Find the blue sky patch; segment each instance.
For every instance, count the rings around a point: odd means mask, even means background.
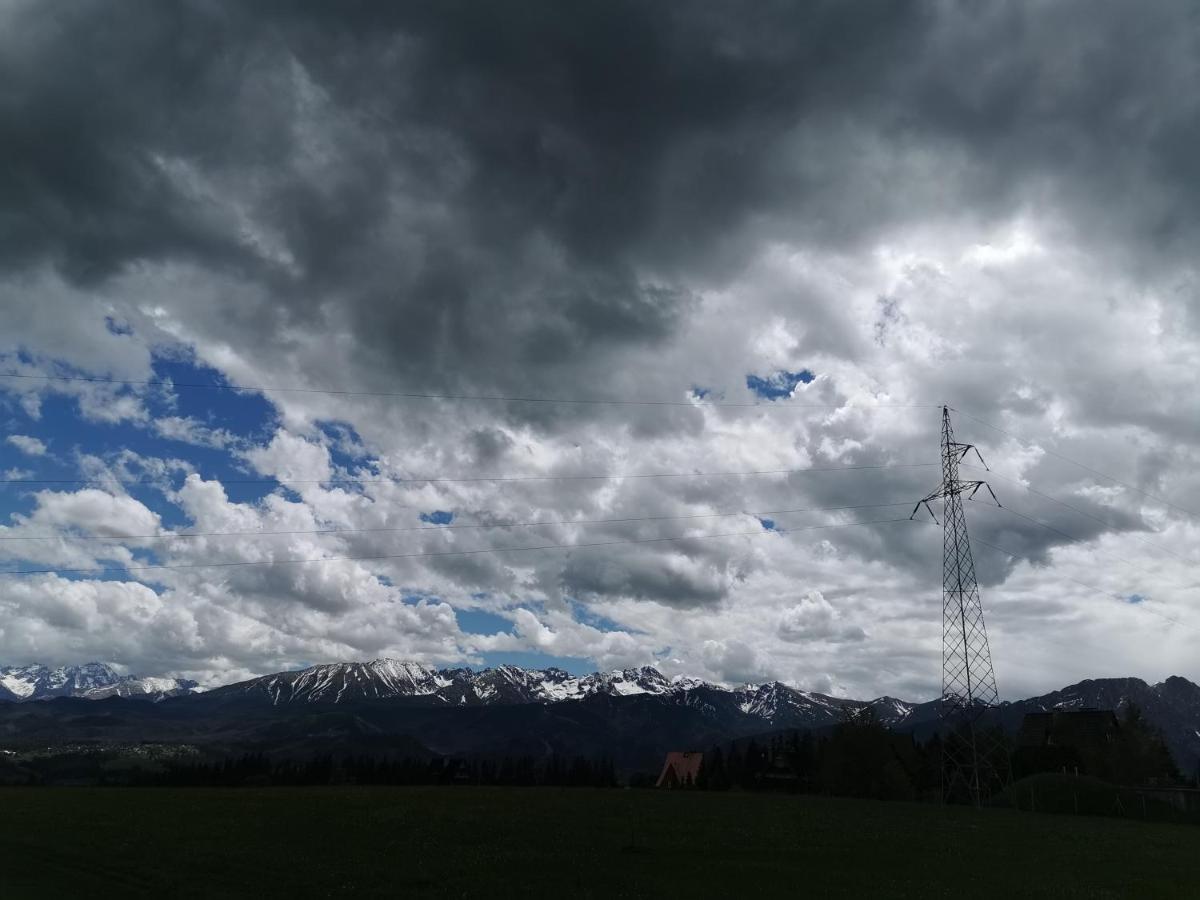
[[[1130,595],[1126,598],[1126,601],[1131,604],[1139,604],[1143,603],[1146,599],[1143,595],[1135,593]]]
[[[326,439],[325,444],[330,454],[332,464],[336,467],[347,470],[355,469],[365,461],[370,465],[370,456],[356,430],[349,423],[338,421],[319,421],[315,423]]]
[[[768,518],[759,517],[758,519],[764,530],[771,531],[777,530],[775,520]]]
[[[127,322],[119,321],[111,316],[105,316],[105,325],[108,332],[117,336],[133,335],[132,327]]]
[[[152,388],[100,387],[117,400],[134,399],[145,409],[144,417],[85,418],[78,399],[62,385],[50,381],[33,412],[6,397],[4,423],[8,433],[33,437],[47,445],[44,455],[26,455],[9,443],[0,444],[0,469],[11,478],[31,479],[27,484],[0,485],[0,521],[9,522],[14,513],[28,514],[34,507],[35,491],[74,492],[90,485],[80,480],[90,473],[82,458],[93,457],[120,473],[130,495],[161,516],[166,527],[188,527],[190,521],[179,507],[167,501],[161,489],[180,487],[189,465],[206,480],[221,479],[231,502],[256,502],[272,492],[276,484],[259,482],[236,452],[241,446],[269,441],[278,421],[273,407],[261,394],[224,388],[227,382],[217,371],[198,364],[186,353],[178,352],[168,357],[155,357]],[[172,389],[173,383],[215,386]],[[111,322],[109,327],[119,333],[123,323]]]
[[[795,388],[801,383],[806,384],[811,383],[816,376],[808,369],[802,369],[796,372],[785,370],[780,370],[764,378],[754,374],[747,374],[746,379],[747,388],[761,398],[772,401],[790,397]]]
[[[264,444],[274,432],[277,422],[277,416],[273,405],[260,393],[229,388],[227,380],[216,370],[189,360],[157,358],[154,363],[155,379],[186,385],[212,385],[213,387],[180,387],[175,389],[174,415],[195,419],[211,427],[225,429],[240,438]],[[173,414],[164,403],[156,407],[151,402],[151,411],[161,414]]]
[[[465,633],[490,635],[502,632],[511,632],[513,624],[510,619],[495,613],[479,610],[468,610],[456,609],[455,614],[460,629]]]
[[[586,605],[575,601],[571,601],[572,614],[576,621],[601,631],[610,632],[625,631],[632,634],[640,632],[631,629],[625,628],[609,618],[592,612]]]
[[[0,416],[8,435],[26,436],[42,443],[0,441],[0,469],[25,483],[0,485],[0,521],[10,525],[13,515],[33,512],[38,491],[74,492],[88,485],[79,480],[108,469],[119,477],[129,495],[160,516],[166,528],[189,530],[195,526],[183,508],[169,499],[191,470],[206,480],[219,479],[231,503],[256,504],[273,493],[293,502],[302,502],[297,486],[280,482],[255,470],[244,456],[248,449],[268,445],[281,424],[275,407],[262,392],[233,388],[220,372],[197,361],[188,348],[173,348],[154,357],[150,385],[100,385],[92,387],[51,383],[38,394],[39,404],[20,404],[15,393],[0,391]],[[315,423],[336,472],[364,478],[375,468],[359,434],[347,422],[324,420]],[[515,664],[538,668],[557,667],[581,676],[597,669],[593,659],[533,651],[482,652],[483,665]],[[455,608],[459,628],[466,635],[514,634],[512,612]],[[107,544],[96,547],[105,570],[60,573],[69,580],[138,580],[160,590],[166,587],[155,571],[126,572],[115,559],[105,559]],[[570,606],[576,620],[602,632],[633,631],[573,601]],[[457,514],[445,509],[414,510],[426,526],[449,526]],[[157,545],[136,549],[132,565],[154,565],[168,560]],[[52,568],[41,562],[17,558],[0,563],[0,571]],[[440,598],[416,589],[401,589],[402,603],[441,602]],[[473,598],[483,606],[508,603],[483,591]],[[720,397],[714,389],[697,386],[692,390],[697,399]],[[127,334],[125,324],[115,319],[106,324],[114,334]],[[532,601],[520,604],[540,617],[545,613],[542,604]],[[100,397],[86,407],[79,394]],[[396,588],[392,580],[380,574],[379,583]],[[220,563],[225,554],[214,549],[212,561]]]

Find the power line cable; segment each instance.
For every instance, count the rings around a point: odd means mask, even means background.
[[[1133,606],[1140,610],[1154,615],[1176,625],[1193,630],[1200,631],[1197,627],[1172,617],[1139,603],[1131,603],[1127,597],[1103,589],[1060,572],[1055,572],[1058,576],[1075,583],[1087,589],[1119,601],[1124,605]],[[997,551],[1015,560],[1021,559],[1022,555],[977,537],[973,535],[970,539],[972,544],[977,544]],[[935,525],[936,523],[922,519],[913,519],[916,523],[926,525]],[[995,509],[1008,509],[1008,507],[996,507],[986,503],[979,504]]]
[[[580,543],[559,543],[513,548],[488,548],[469,550],[439,551],[410,553],[252,561],[233,561],[214,563],[154,564],[131,566],[80,568],[54,568],[0,572],[0,577],[10,577],[51,574],[102,574],[110,572],[129,572],[161,570],[253,567],[348,561],[369,561],[526,552],[549,550],[570,550],[623,545],[663,543],[770,534],[783,534],[848,527],[909,522],[907,518],[890,519],[828,524],[776,531],[767,529],[703,535],[684,535],[661,538],[629,539]]]
[[[1079,515],[1097,522],[1107,527],[1112,527],[1113,523],[1103,518],[1057,498],[1019,480],[988,469],[992,476],[1011,483],[1033,495],[1057,504]],[[1187,557],[1167,547],[1147,539],[1136,533],[1130,533],[1131,537],[1145,544],[1187,562]],[[978,468],[964,463],[965,467],[979,470]]]
[[[1144,605],[1144,603],[1131,603],[1127,597],[1106,590],[1059,572],[1058,577],[1068,580],[1097,593],[1119,601],[1124,606],[1130,606],[1163,619],[1175,625],[1194,630],[1200,630],[1190,624],[1174,618]],[[978,538],[973,537],[972,542],[985,546],[1004,554],[1013,559],[1020,559],[1021,555]]]
[[[924,409],[941,408],[936,404],[842,404],[781,403],[770,400],[763,402],[739,402],[711,401],[698,397],[694,400],[673,400],[582,398],[421,393],[417,392],[349,390],[272,386],[240,386],[215,383],[194,383],[165,380],[132,380],[77,376],[12,373],[0,373],[0,378],[20,379],[49,382],[78,382],[114,386],[227,391],[255,393],[285,393],[372,397],[415,400],[501,402],[550,404],[676,407],[762,408],[766,409],[799,408],[826,409]]]
[[[140,535],[76,536],[64,533],[40,536],[0,536],[0,542],[51,541],[63,539],[81,542],[167,540],[194,538],[317,535],[381,533],[432,532],[467,529],[496,529],[631,523],[655,521],[675,521],[720,518],[746,515],[758,517],[805,512],[824,512],[887,508],[907,506],[906,502],[867,504],[754,511],[745,510],[716,513],[650,516],[598,519],[554,520],[510,523],[473,523],[438,525],[434,524],[406,527],[345,528],[277,531],[257,530],[217,532],[192,532]]]
[[[1039,526],[1060,536],[1072,543],[1082,545],[1088,545],[1092,542],[1074,536],[1050,524],[1016,510],[1009,506],[999,507],[989,503],[982,503],[978,505],[993,509],[1000,510]],[[1107,556],[1135,570],[1151,575],[1159,574],[1142,565],[1113,553],[1106,553]]]
[[[1042,445],[1020,437],[998,426],[964,412],[957,411],[961,416],[995,431],[1027,447],[1039,449],[1046,454],[1076,466],[1094,475],[1112,482],[1128,490],[1194,518],[1200,518],[1200,515],[1173,502],[1134,486],[1116,477],[1100,471],[1088,465]]]
[[[432,478],[353,478],[295,479],[278,477],[255,479],[208,479],[226,485],[294,485],[315,484],[319,485],[364,484],[437,484],[535,482],[677,478],[742,477],[934,467],[939,463],[890,463],[878,464],[763,470],[707,472],[628,473],[534,475],[512,476],[475,476],[459,478],[436,477]],[[0,479],[0,485],[104,485],[110,482],[103,479],[54,479],[20,478],[16,479]],[[118,481],[122,484],[158,484],[162,479],[147,478]]]

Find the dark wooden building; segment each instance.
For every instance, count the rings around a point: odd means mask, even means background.
[[[1018,745],[1022,747],[1038,747],[1065,746],[1078,748],[1103,747],[1112,743],[1121,729],[1114,711],[1095,708],[1084,708],[1076,710],[1056,710],[1025,714],[1018,736]]]
[[[1073,710],[1054,710],[1026,714],[1017,736],[1017,750],[1013,757],[1014,774],[1021,775],[1039,771],[1074,771],[1101,776],[1107,768],[1106,762],[1120,733],[1120,724],[1113,710],[1082,708]]]

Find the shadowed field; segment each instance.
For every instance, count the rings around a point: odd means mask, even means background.
[[[572,789],[348,788],[293,789],[11,789],[0,792],[0,896],[7,898],[99,895],[190,897],[389,895],[393,896],[720,897],[767,895],[930,897],[959,895],[965,886],[976,896],[1127,897],[1200,896],[1200,828],[1106,819],[793,796]]]

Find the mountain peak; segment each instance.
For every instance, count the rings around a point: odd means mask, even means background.
[[[384,701],[437,707],[495,705],[552,704],[603,697],[690,707],[708,716],[731,716],[744,728],[825,728],[845,721],[847,713],[870,708],[882,724],[902,729],[936,728],[938,700],[915,704],[885,694],[870,701],[844,699],[798,689],[776,680],[731,689],[686,676],[665,677],[656,667],[647,664],[576,676],[558,667],[528,669],[509,664],[477,670],[468,667],[436,668],[411,660],[381,657],[366,661],[317,664],[300,670],[275,673],[208,691],[195,699],[201,703],[338,704]],[[1133,702],[1163,727],[1181,759],[1200,752],[1200,687],[1183,677],[1172,675],[1156,686],[1134,677],[1086,679],[1045,695],[1002,704],[1008,716],[1023,711],[1093,707],[1121,709]],[[93,662],[82,665],[51,668],[39,664],[0,668],[0,700],[19,701],[58,697],[145,697],[153,699],[200,692],[194,681],[121,675],[107,663]]]
[[[0,700],[28,701],[64,696],[75,696],[97,699],[113,696],[145,697],[156,700],[198,690],[198,684],[193,681],[171,678],[146,678],[135,675],[120,675],[109,663],[91,662],[77,666],[60,666],[53,669],[40,664],[0,668]]]

